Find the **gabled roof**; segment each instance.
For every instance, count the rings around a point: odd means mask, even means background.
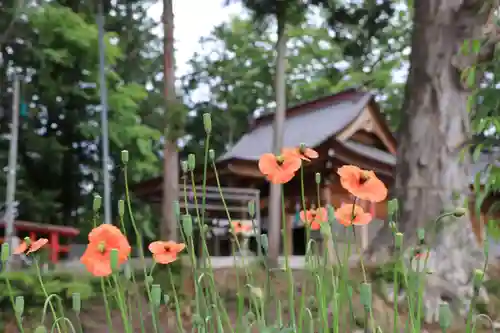
[[[310,147],[315,147],[331,137],[341,132],[350,124],[359,117],[374,97],[371,93],[353,90],[349,90],[338,94],[329,96],[288,109],[284,126],[284,133],[283,144],[287,147],[296,147],[303,143]],[[233,159],[246,160],[257,160],[263,154],[272,151],[273,133],[273,124],[271,116],[267,115],[257,123],[257,125],[253,130],[246,134],[228,151],[220,157],[220,161]]]

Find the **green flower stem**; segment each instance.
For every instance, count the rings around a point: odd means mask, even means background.
[[[127,165],[124,165],[123,170],[124,174],[125,190],[125,198],[127,209],[129,216],[134,232],[136,236],[136,242],[138,249],[141,262],[143,269],[144,278],[148,278],[146,264],[143,247],[142,236],[136,224],[136,222],[132,212],[132,207],[130,194],[128,180],[128,172]],[[150,289],[146,288],[149,304],[150,302],[150,312],[152,313],[153,319],[154,333],[160,333],[156,324],[156,316],[154,312],[154,306],[152,303],[152,299]]]
[[[179,332],[183,332],[183,328],[181,314],[178,298],[175,286],[173,282],[173,277],[170,266],[168,266],[167,269],[170,282],[174,298],[176,313],[176,319]]]
[[[191,182],[195,204],[197,219],[198,227],[200,231],[201,253],[202,260],[204,267],[207,265],[209,279],[212,285],[211,284],[210,292],[213,304],[218,305],[218,296],[216,292],[216,288],[214,279],[213,274],[213,270],[208,248],[206,242],[205,235],[203,227],[205,224],[204,219],[202,222],[201,218],[198,203],[196,188],[194,173],[195,172],[191,171]],[[205,195],[203,195],[203,203],[205,200]],[[205,260],[205,255],[207,255],[207,260]],[[215,308],[218,310],[218,307]],[[207,154],[208,156],[208,149]]]
[[[197,266],[197,261],[195,256],[195,252],[193,239],[192,235],[185,235],[181,232],[188,249],[189,257],[191,262],[193,278],[194,283],[195,295],[195,308],[197,313],[200,314],[200,299],[199,282]],[[189,213],[187,195],[187,178],[185,175],[183,178],[183,189],[184,195],[183,195],[185,214],[188,215]]]
[[[33,260],[34,260],[36,271],[37,278],[40,284],[43,293],[45,298],[49,298],[49,294],[48,294],[43,281],[38,261],[35,257]],[[54,320],[55,321],[56,321],[58,317],[54,307],[51,301],[49,301],[49,306],[53,316]],[[56,324],[57,328],[60,333],[62,333],[63,332],[59,323]]]
[[[4,274],[4,278],[7,288],[9,296],[10,301],[12,305],[12,308],[15,310],[15,303],[14,296],[11,284],[7,274],[5,272]],[[20,330],[20,333],[24,333],[24,329],[22,323],[21,317],[17,315],[17,313],[18,312],[14,311],[15,313],[16,322],[19,330]]]
[[[195,209],[197,217],[197,222],[199,233],[200,246],[201,256],[203,267],[208,266],[204,273],[207,275],[211,284],[210,292],[210,296],[212,300],[212,304],[216,305],[216,311],[220,310],[219,309],[219,305],[218,296],[216,292],[215,281],[214,282],[213,271],[210,257],[209,255],[205,261],[205,254],[209,253],[206,243],[203,225],[204,225],[204,220],[202,223],[201,219],[197,196],[194,173],[191,169],[190,173],[191,183],[195,205]],[[211,309],[207,304],[205,295],[202,288],[198,284],[198,289],[201,293],[202,298],[205,304],[204,310],[208,311]],[[187,179],[185,179],[184,195],[187,208]],[[194,254],[194,244],[193,246],[193,256]]]
[[[112,276],[113,281],[115,285],[117,301],[124,327],[126,333],[133,333],[133,331],[131,325],[131,321],[127,320],[129,319],[128,313],[127,315],[126,303],[123,298],[123,290],[119,281],[119,279],[116,273],[113,273]],[[152,319],[155,320],[155,318]]]
[[[236,331],[239,332],[243,329],[243,324],[241,319],[243,318],[244,314],[244,301],[241,289],[240,279],[238,266],[237,264],[235,244],[231,244],[231,245],[234,262],[234,266],[236,274],[236,278],[237,300],[237,316]],[[238,237],[235,233],[234,237],[236,238]]]
[[[398,312],[399,308],[398,304],[399,298],[399,286],[398,277],[399,261],[396,261],[395,266],[394,264],[393,281],[393,290],[394,294],[393,303],[393,333],[398,333],[398,327],[397,323],[398,319]],[[397,259],[400,259],[401,253],[400,254],[401,250],[397,250]]]
[[[100,282],[101,290],[103,297],[103,299],[105,307],[106,316],[108,327],[110,331],[110,332],[114,332],[113,323],[111,318],[111,314],[110,307],[107,297],[106,289],[105,284],[105,280],[102,276],[100,279]]]
[[[141,330],[142,333],[146,333],[144,319],[144,313],[141,300],[137,302],[139,313],[139,318]],[[126,238],[127,237],[128,237],[123,216],[123,215],[119,217],[119,218],[121,229]],[[136,277],[135,270],[131,268],[131,276],[132,282],[135,286],[137,285],[136,281]],[[153,262],[153,265],[151,269],[150,276],[152,276],[152,271],[155,266],[155,262]],[[130,311],[131,320],[133,311]],[[128,310],[131,310],[130,306]]]
[[[114,332],[113,323],[112,323],[110,306],[108,301],[107,296],[105,284],[105,279],[101,276],[100,281],[101,292],[103,296],[103,301],[105,306],[106,318],[108,327],[110,331],[110,333]],[[93,224],[93,228],[97,228],[97,222],[99,218],[99,212],[95,210],[93,216],[92,220]],[[126,176],[125,178],[125,183],[127,186]]]
[[[289,304],[288,308],[291,315],[291,319],[293,324],[293,329],[296,329],[297,325],[296,317],[295,304],[295,291],[293,273],[290,267],[288,254],[285,253],[285,270],[287,273],[289,282],[288,289]],[[288,236],[287,227],[287,219],[285,201],[284,189],[282,185],[281,186],[282,219],[283,237],[283,243],[285,248],[288,243]]]

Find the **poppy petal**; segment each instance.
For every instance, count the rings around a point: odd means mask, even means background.
[[[27,251],[28,247],[27,243],[23,241],[14,251],[13,253],[14,255],[18,255],[23,253]]]
[[[149,251],[154,254],[161,253],[163,253],[165,250],[165,242],[161,241],[155,241],[151,243],[150,243],[148,247]]]
[[[261,156],[259,160],[258,166],[261,173],[265,175],[270,175],[274,173],[278,170],[278,166],[275,154],[267,153]]]
[[[319,157],[319,155],[315,150],[310,148],[306,148],[304,154],[307,158],[311,159],[315,159]]]
[[[48,243],[48,239],[44,238],[41,238],[36,241],[32,243],[27,252],[28,254],[37,251]]]
[[[352,222],[352,224],[357,225],[365,225],[369,224],[372,220],[372,215],[369,213],[361,213],[363,214],[356,215],[356,217]]]
[[[174,254],[169,253],[167,254],[163,253],[165,254],[155,254],[153,257],[154,261],[160,264],[168,264],[174,262],[177,258],[178,257]]]

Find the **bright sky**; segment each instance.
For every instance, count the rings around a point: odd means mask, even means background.
[[[175,57],[178,77],[187,71],[186,63],[192,56],[195,52],[200,50],[199,41],[200,37],[209,35],[212,29],[218,25],[229,20],[232,15],[236,15],[242,11],[242,7],[238,3],[228,6],[224,6],[225,0],[173,0],[174,18],[174,33],[176,52]],[[161,1],[158,1],[150,10],[150,15],[156,20],[160,20],[162,14],[163,8]],[[158,34],[162,34],[161,28]]]

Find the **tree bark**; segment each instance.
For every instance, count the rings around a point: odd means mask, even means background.
[[[275,154],[280,154],[283,144],[284,126],[286,115],[286,42],[287,38],[285,29],[285,19],[284,14],[281,18],[278,14],[278,26],[277,30],[278,38],[276,45],[277,54],[276,61],[275,88],[276,102],[276,106],[274,122],[274,126],[273,149]],[[282,190],[281,185],[271,184],[270,189],[269,216],[268,224],[269,240],[268,255],[270,262],[277,267],[280,248],[281,224],[281,192]],[[290,237],[293,235],[287,235]]]
[[[398,145],[398,158],[396,180],[396,188],[400,208],[397,227],[405,236],[405,245],[415,244],[417,228],[426,228],[442,213],[462,206],[470,191],[470,157],[466,152],[464,160],[458,147],[470,137],[471,132],[467,106],[470,91],[464,87],[460,79],[461,67],[456,64],[468,61],[458,61],[458,52],[466,39],[478,40],[483,37],[482,29],[488,20],[490,10],[481,11],[484,0],[418,0],[414,2],[414,24],[410,70],[405,93],[405,100],[402,112],[402,123]],[[481,268],[484,263],[484,255],[477,242],[471,227],[470,218],[466,216],[445,221],[442,229],[426,233],[426,239],[432,248],[429,268],[434,272],[429,278],[426,293],[427,316],[435,317],[441,300],[461,301],[453,304],[463,305],[472,295],[471,279],[474,269]],[[386,254],[392,242],[392,236],[386,227],[373,241],[365,253],[369,260],[377,261],[381,254]]]
[[[163,181],[162,204],[162,221],[160,231],[162,239],[176,241],[178,237],[177,226],[177,220],[175,214],[174,201],[178,200],[179,164],[179,156],[177,144],[170,128],[173,124],[169,124],[170,112],[177,112],[173,109],[176,108],[175,83],[174,43],[174,25],[173,0],[163,0],[164,10],[163,16],[164,32],[164,93],[166,108],[165,116],[166,120],[165,141],[163,161]]]

